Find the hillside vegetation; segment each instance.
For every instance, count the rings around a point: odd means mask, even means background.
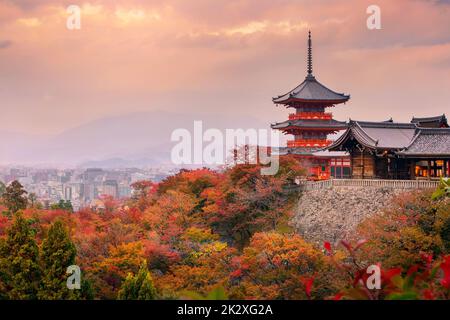
[[[239,165],[219,173],[206,169],[181,172],[157,184],[150,181],[142,181],[134,184],[133,198],[120,201],[105,197],[101,209],[83,209],[74,213],[66,202],[45,211],[38,203],[27,201],[26,191],[17,183],[10,184],[3,193],[0,221],[0,299],[162,299],[199,298],[209,296],[238,299],[449,299],[450,282],[450,202],[444,186],[433,195],[429,192],[415,192],[394,200],[389,208],[363,220],[346,241],[337,242],[311,243],[302,238],[290,226],[300,195],[292,186],[296,176],[304,172],[294,158],[282,158],[280,170],[276,176],[261,176],[259,165]],[[367,266],[378,264],[382,271],[382,289],[370,291],[365,286]],[[78,264],[82,272],[80,290],[69,290],[66,285],[66,267]],[[222,292],[216,296],[210,292]]]

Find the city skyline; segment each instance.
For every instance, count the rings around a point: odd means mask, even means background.
[[[168,168],[148,168],[144,169],[132,168],[116,168],[112,169],[92,168],[63,169],[51,168],[11,167],[0,167],[0,189],[8,185],[15,181],[21,184],[30,196],[33,195],[34,200],[48,207],[61,201],[68,201],[75,211],[83,207],[90,206],[99,206],[99,201],[108,197],[118,200],[123,200],[131,197],[133,190],[133,183],[146,180],[156,183],[162,180],[168,176],[177,172],[177,170]]]

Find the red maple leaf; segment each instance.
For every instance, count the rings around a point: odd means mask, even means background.
[[[433,255],[431,254],[421,253],[421,257],[424,262],[428,265],[430,265],[432,263],[433,259]]]
[[[308,298],[311,298],[311,290],[313,285],[314,279],[314,277],[312,277],[310,278],[302,279],[302,281],[305,287],[305,291]]]
[[[431,289],[427,289],[423,291],[423,295],[426,300],[434,300],[435,298],[434,294]]]
[[[229,275],[233,278],[238,278],[242,276],[242,270],[240,269],[238,269],[234,271]]]
[[[333,298],[333,300],[337,301],[340,300],[341,300],[344,295],[344,293],[340,292],[336,294]]]
[[[382,269],[382,279],[387,282],[391,282],[391,279],[395,276],[400,275],[402,270],[401,268],[394,268],[384,271]]]

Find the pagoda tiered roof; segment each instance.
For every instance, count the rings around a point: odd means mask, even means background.
[[[317,152],[323,151],[324,149],[323,147],[319,147],[299,148],[285,147],[282,147],[278,148],[277,153],[280,155],[289,155],[287,154],[306,156],[314,157],[315,156]]]
[[[320,130],[328,130],[335,131],[345,129],[347,128],[347,123],[344,121],[339,121],[332,119],[323,120],[313,119],[301,119],[297,120],[289,120],[271,125],[271,129],[278,129],[282,130],[295,129]]]
[[[308,75],[302,83],[294,89],[283,95],[273,98],[273,102],[277,104],[287,104],[297,102],[303,103],[308,102],[315,103],[324,103],[328,105],[332,105],[347,102],[351,96],[340,93],[335,92],[326,87],[316,80],[314,76]]]

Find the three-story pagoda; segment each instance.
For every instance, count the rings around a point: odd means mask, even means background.
[[[289,108],[295,109],[295,113],[290,114],[288,120],[280,123],[272,124],[272,128],[294,136],[294,140],[288,141],[287,146],[283,151],[285,153],[294,154],[298,159],[308,161],[310,170],[310,177],[317,179],[326,179],[330,177],[329,164],[329,158],[325,157],[318,157],[313,154],[325,148],[333,142],[327,139],[327,135],[343,130],[347,128],[347,123],[334,120],[331,112],[326,112],[326,109],[345,102],[349,100],[351,96],[332,91],[317,81],[313,74],[312,61],[312,47],[311,32],[309,32],[308,41],[307,75],[304,81],[294,89],[283,95],[273,98],[273,102],[277,105],[283,105]]]

